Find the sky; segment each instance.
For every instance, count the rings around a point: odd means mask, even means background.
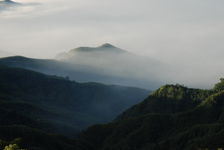
[[[178,81],[185,79],[185,83],[190,82],[201,87],[211,85],[224,75],[224,71],[220,71],[224,66],[224,8],[224,0],[125,0],[44,0],[19,0],[16,2],[22,2],[24,6],[0,12],[0,50],[18,55],[39,58],[54,58],[55,55],[61,52],[67,51],[73,48],[83,46],[97,46],[106,43],[110,43],[116,46],[137,54],[151,57],[174,67],[173,74],[179,74],[174,78]]]

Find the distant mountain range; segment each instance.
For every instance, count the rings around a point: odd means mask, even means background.
[[[159,76],[159,69],[167,70],[164,68],[162,68],[162,64],[152,59],[147,58],[130,53],[129,52],[116,47],[110,44],[106,43],[98,47],[93,48],[89,47],[82,47],[71,50],[68,52],[57,55],[55,60],[48,60],[27,58],[18,56],[0,59],[0,63],[6,65],[28,69],[52,75],[67,76],[74,80],[81,82],[99,82],[109,84],[116,84],[128,86],[135,86],[148,89],[152,89],[157,87],[161,84]]]
[[[0,59],[0,148],[11,143],[16,143],[22,148],[29,150],[165,150],[210,150],[224,148],[224,79],[222,78],[220,82],[215,84],[214,88],[206,90],[189,88],[181,85],[165,85],[152,92],[138,88],[103,84],[93,82],[81,83],[69,79],[78,79],[84,81],[103,81],[106,83],[135,84],[138,80],[132,76],[132,71],[141,72],[145,72],[146,66],[142,65],[146,62],[151,65],[157,64],[157,62],[140,57],[109,44],[105,44],[96,48],[86,47],[77,48],[57,56],[57,60],[48,60],[34,59],[17,56],[4,58]],[[52,75],[46,75],[35,71],[45,72]],[[128,78],[119,73],[122,73],[128,76],[127,72],[131,75]],[[64,77],[54,76],[56,75],[61,75]],[[146,82],[152,79],[146,80],[141,78]],[[149,92],[152,93],[147,97]],[[107,73],[111,73],[110,77]]]

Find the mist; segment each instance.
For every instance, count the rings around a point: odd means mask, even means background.
[[[37,58],[54,58],[58,53],[65,52],[75,47],[86,46],[95,47],[103,43],[111,43],[136,55],[145,57],[149,60],[155,60],[156,64],[150,61],[144,62],[144,65],[134,67],[139,77],[143,79],[150,78],[155,82],[168,83],[178,83],[197,88],[210,88],[217,82],[219,78],[224,76],[223,65],[223,60],[224,18],[223,20],[224,11],[222,7],[224,2],[220,0],[195,0],[183,1],[173,0],[169,1],[161,0],[134,0],[130,1],[126,0],[122,1],[114,0],[105,1],[101,0],[84,1],[78,0],[69,0],[65,1],[59,0],[43,0],[37,1],[19,0],[25,7],[19,7],[5,11],[0,12],[0,49],[14,54]],[[125,59],[131,67],[135,61]],[[38,3],[38,5],[27,5],[30,3]],[[119,75],[124,72],[116,70]],[[106,70],[105,73],[111,74],[111,72]]]

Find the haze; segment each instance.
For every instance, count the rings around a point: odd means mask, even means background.
[[[85,0],[41,0],[37,1],[33,0],[22,0],[17,2],[24,3],[24,6],[0,12],[0,40],[1,42],[0,49],[6,52],[29,57],[42,58],[53,58],[57,54],[79,46],[97,46],[103,43],[110,43],[136,54],[153,58],[171,67],[172,72],[168,72],[160,71],[167,77],[165,82],[185,84],[190,86],[208,88],[224,75],[222,70],[224,62],[223,58],[224,54],[223,48],[224,32],[224,11],[223,9],[224,1],[220,0],[190,0],[186,1],[176,0],[121,0],[93,0],[89,1]],[[31,3],[38,3],[38,5],[28,5]]]

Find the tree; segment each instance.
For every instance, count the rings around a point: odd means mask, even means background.
[[[16,144],[9,144],[11,145],[5,146],[4,150],[26,150],[24,149],[20,149],[18,145]]]
[[[215,85],[214,89],[218,91],[220,91],[224,90],[224,78],[221,78],[219,83],[215,84]]]

